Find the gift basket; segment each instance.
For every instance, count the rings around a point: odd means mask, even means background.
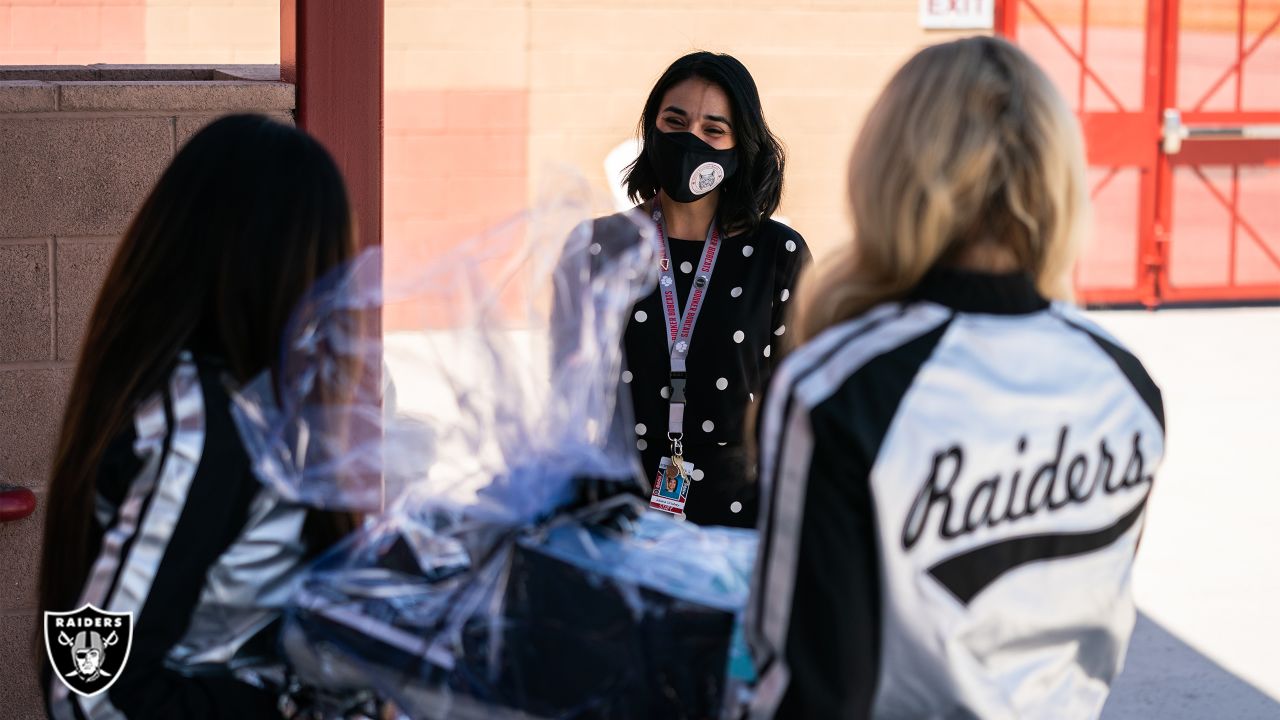
[[[261,481],[285,497],[317,508],[364,513],[364,527],[320,559],[300,580],[282,624],[282,648],[301,686],[386,700],[402,715],[417,718],[713,718],[732,714],[752,676],[739,626],[755,552],[754,532],[725,528],[702,528],[646,509],[648,490],[641,476],[627,394],[620,382],[623,331],[633,304],[653,288],[658,270],[650,221],[636,212],[592,221],[592,205],[565,193],[445,253],[422,269],[374,250],[321,282],[298,309],[284,340],[282,369],[237,391],[232,411]]]

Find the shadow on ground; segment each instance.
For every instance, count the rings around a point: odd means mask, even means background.
[[[1231,718],[1235,720],[1273,720],[1280,717],[1280,703],[1192,648],[1141,612],[1135,628],[1124,670],[1115,683],[1102,715],[1103,720],[1132,720],[1158,718],[1165,720],[1201,720],[1207,718]]]

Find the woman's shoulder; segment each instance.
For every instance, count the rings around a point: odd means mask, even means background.
[[[630,209],[620,211],[594,219],[590,225],[594,228],[625,228],[629,227],[636,228],[652,222],[649,215],[645,210],[644,206],[637,206]]]
[[[141,440],[157,441],[164,435],[180,436],[194,433],[199,436],[197,445],[191,449],[202,449],[198,456],[202,460],[212,455],[220,456],[230,452],[242,457],[244,452],[231,415],[231,390],[228,384],[228,366],[222,357],[212,353],[183,349],[173,362],[161,387],[139,405],[134,420]],[[174,438],[160,445],[172,447]]]
[[[787,251],[796,252],[807,248],[807,244],[801,234],[790,226],[772,218],[766,218],[755,229],[741,235],[745,239],[768,246],[783,246]]]
[[[230,415],[230,394],[221,379],[224,367],[219,361],[183,351],[171,364],[158,386],[135,403],[123,426],[108,443],[99,461],[97,490],[105,500],[116,506],[122,503],[131,483],[139,477],[150,457],[181,453],[189,460],[200,462],[212,457],[240,459],[245,469],[249,467]]]
[[[572,249],[575,243],[590,247],[593,255],[599,254],[599,248],[616,251],[633,245],[639,242],[642,236],[642,229],[653,223],[640,207],[629,210],[615,213],[581,223],[575,232],[576,237],[571,238],[568,250]]]

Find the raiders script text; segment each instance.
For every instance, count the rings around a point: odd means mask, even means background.
[[[1022,468],[1014,468],[1011,475],[995,474],[978,482],[966,498],[955,493],[964,465],[964,450],[958,443],[934,455],[930,473],[913,501],[904,525],[901,539],[904,550],[910,550],[927,531],[931,518],[936,517],[938,536],[946,541],[972,533],[980,527],[994,527],[1033,516],[1040,512],[1055,512],[1069,505],[1086,503],[1098,490],[1112,494],[1152,482],[1152,476],[1146,473],[1140,432],[1135,432],[1123,472],[1117,472],[1116,458],[1104,437],[1099,441],[1094,458],[1079,452],[1068,460],[1064,456],[1069,431],[1065,426],[1060,429],[1055,455],[1041,463],[1029,477]],[[1027,437],[1021,437],[1017,445],[1019,459],[1026,453]]]

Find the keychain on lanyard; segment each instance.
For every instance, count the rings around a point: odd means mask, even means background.
[[[671,265],[669,244],[660,207],[654,209],[652,218],[657,228],[659,259],[659,288],[664,316],[668,349],[670,357],[670,387],[668,433],[671,451],[669,456],[662,459],[651,496],[651,507],[681,517],[687,500],[690,479],[694,466],[683,459],[683,428],[686,400],[687,360],[694,329],[707,293],[722,239],[714,221],[709,226],[703,251],[683,313],[678,310],[674,273]]]

